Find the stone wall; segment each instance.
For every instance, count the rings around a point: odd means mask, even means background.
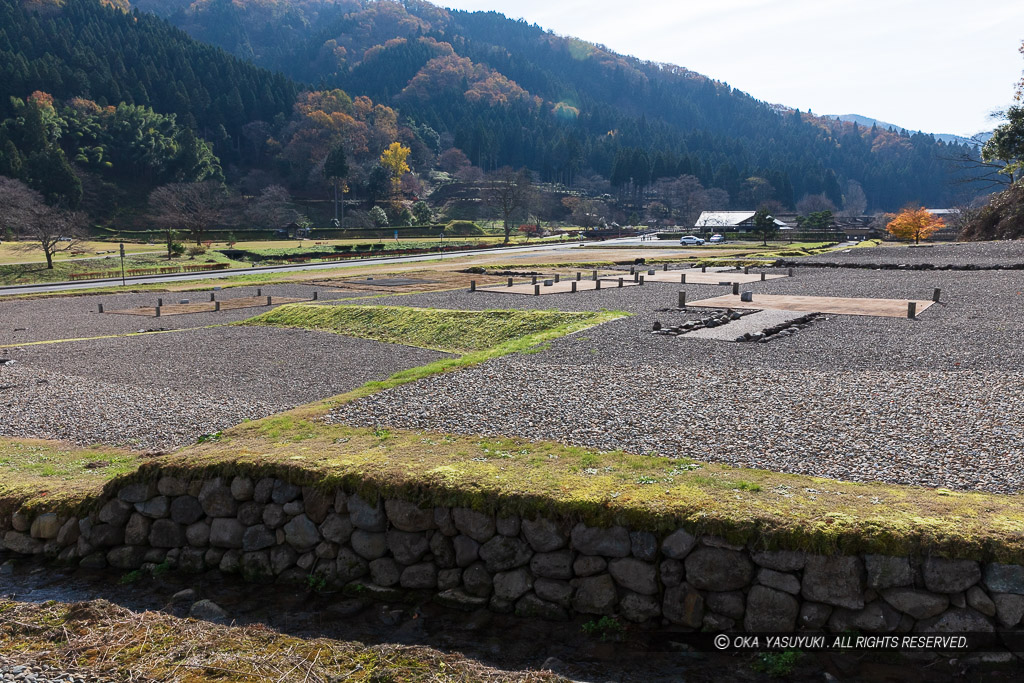
[[[1024,566],[973,561],[879,556],[823,556],[794,551],[757,551],[681,530],[662,536],[621,527],[597,528],[558,520],[495,516],[464,508],[420,508],[405,500],[368,501],[340,490],[329,495],[277,479],[225,478],[191,482],[165,475],[155,483],[129,483],[90,514],[77,518],[44,513],[31,518],[22,511],[0,520],[1,549],[118,571],[150,569],[163,562],[185,573],[217,569],[255,581],[297,582],[327,588],[343,588],[392,600],[407,591],[426,591],[446,605],[563,621],[575,615],[615,615],[634,622],[657,620],[677,626],[706,630],[903,632],[912,630],[989,631],[1018,626],[1024,615]]]

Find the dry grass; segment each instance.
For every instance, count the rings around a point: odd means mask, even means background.
[[[520,681],[525,683],[565,680],[549,672],[509,671],[492,668],[457,654],[444,653],[428,647],[385,644],[373,646],[324,638],[306,639],[283,635],[263,625],[229,626],[182,618],[159,612],[135,612],[102,600],[78,603],[18,603],[0,599],[0,660],[46,665],[62,670],[110,677],[127,682],[156,680],[179,683],[197,683],[202,681],[331,683],[335,681],[372,682],[421,682]]]

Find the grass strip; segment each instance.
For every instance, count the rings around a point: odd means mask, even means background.
[[[601,314],[542,310],[491,310],[473,311],[387,306],[362,306],[358,305],[330,306],[300,303],[285,305],[268,312],[235,324],[295,328],[331,332],[343,335],[455,353],[466,353],[492,349],[513,341],[546,331],[582,324],[593,325],[606,319]]]
[[[452,683],[565,680],[551,672],[504,670],[488,666],[457,653],[448,653],[424,646],[385,643],[373,645],[321,637],[301,637],[281,634],[262,624],[229,626],[153,611],[137,612],[103,600],[74,603],[49,601],[41,604],[0,599],[0,660],[8,658],[15,663],[32,663],[105,679],[195,682],[216,680],[228,683],[279,681],[425,682],[448,681]]]

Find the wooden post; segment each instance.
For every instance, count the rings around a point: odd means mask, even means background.
[[[592,278],[594,281],[598,281],[598,272],[596,269],[592,271]]]
[[[678,307],[684,309],[685,309],[686,305],[686,292],[681,290],[678,294]]]
[[[701,272],[704,273],[706,272],[706,266],[702,266],[701,268]]]
[[[475,292],[476,290],[476,282],[475,280],[471,280],[470,287],[470,292]]]
[[[560,281],[560,274],[557,274],[557,272],[554,276],[554,281],[555,283],[559,283]]]
[[[577,290],[577,283],[576,281],[572,281],[571,286],[571,292],[576,292]]]
[[[624,286],[624,279],[620,277],[619,279],[618,277],[618,287],[621,288]]]
[[[98,304],[98,313],[104,313],[104,307],[102,303]]]
[[[312,299],[313,301],[317,301],[318,299],[318,291],[314,291],[312,295]]]
[[[789,268],[788,271],[788,277],[793,277],[794,273],[794,269],[793,268]]]
[[[539,297],[540,293],[540,285],[534,284],[534,295]]]
[[[162,298],[158,298],[158,300],[157,307],[161,307],[163,306],[163,302]]]
[[[668,264],[666,263],[667,264],[663,264],[663,272],[667,272],[668,270]]]
[[[681,284],[685,284],[686,282],[686,275],[687,274],[683,273],[681,275]]]
[[[212,292],[210,294],[210,301],[213,302],[215,301],[215,294],[216,293]]]
[[[532,277],[532,284],[536,285],[537,283],[537,276],[535,275],[533,276]]]
[[[272,297],[268,295],[266,298],[266,304],[267,306],[271,306],[272,304]]]
[[[749,274],[749,267],[744,267],[744,274]]]
[[[511,277],[507,279],[507,285],[508,287],[512,287],[513,285],[513,277],[512,279]]]
[[[221,309],[221,302],[217,301],[215,303],[215,311],[220,311]]]
[[[912,302],[908,302],[907,311],[907,315],[908,319],[916,319],[916,302],[910,301]]]
[[[581,281],[582,273],[579,271],[577,271],[576,276],[576,281]]]
[[[645,278],[642,274],[639,278],[639,285],[643,286],[645,282]]]
[[[635,274],[636,271],[635,266],[631,266],[630,270],[630,274],[632,275]]]
[[[733,295],[735,295],[739,294],[739,283],[734,282],[732,285],[732,291]]]
[[[600,291],[601,287],[601,281],[595,278],[595,291]]]
[[[161,306],[157,306],[155,309],[155,317],[161,317]]]
[[[761,281],[766,281],[766,273],[761,272]]]
[[[937,303],[940,301],[941,289],[936,287],[933,291],[933,296],[932,301]]]
[[[257,291],[256,296],[258,297],[262,296],[262,290],[261,288],[257,288]]]

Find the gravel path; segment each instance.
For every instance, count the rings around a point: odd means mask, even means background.
[[[266,310],[258,307],[203,313],[154,317],[117,314],[97,314],[98,304],[102,303],[107,311],[154,305],[158,298],[176,302],[181,299],[200,301],[208,298],[208,292],[156,292],[71,296],[66,297],[13,300],[0,299],[0,346],[35,341],[91,337],[134,332],[147,329],[181,329],[217,324],[250,318]],[[321,300],[366,296],[374,293],[352,292],[300,285],[261,285],[264,295],[301,298],[311,298],[313,291],[318,291]],[[221,299],[255,296],[257,287],[240,287],[223,290],[217,293]]]
[[[0,435],[61,439],[85,445],[102,443],[146,450],[162,450],[194,442],[199,435],[219,431],[248,419],[257,419],[309,402],[347,391],[371,380],[380,380],[402,369],[419,366],[447,355],[438,352],[302,330],[250,327],[222,327],[145,336],[22,347],[8,350],[15,362],[0,366]]]
[[[829,252],[795,260],[799,264],[827,263],[872,264],[932,264],[936,266],[954,265],[958,266],[971,265],[982,266],[1024,264],[1024,240],[1003,240],[1005,241],[939,243],[916,246],[888,244],[876,247],[864,247]]]
[[[18,661],[31,661],[27,658],[18,658],[0,655],[0,681],[8,681],[24,683],[105,683],[113,681],[112,679],[85,672],[77,672],[73,673],[41,664],[33,663],[25,664]]]
[[[650,334],[654,320],[673,326],[694,315],[666,309],[680,286],[654,284],[607,292],[543,297],[501,297],[502,308],[627,309],[636,315],[558,340],[542,353],[498,359],[478,367],[425,380],[363,399],[339,410],[333,419],[364,425],[379,424],[467,433],[516,435],[536,439],[553,439],[597,448],[649,452],[851,480],[871,480],[1005,492],[1019,492],[1024,486],[1024,321],[1020,274],[1007,272],[944,272],[801,269],[795,277],[751,285],[757,292],[894,298],[919,297],[937,287],[943,288],[943,304],[929,308],[918,320],[829,315],[808,328],[769,344],[733,344],[686,335],[676,338]],[[480,309],[481,295],[455,291],[428,298],[405,297],[405,304]],[[717,287],[685,286],[692,300],[721,293]]]

